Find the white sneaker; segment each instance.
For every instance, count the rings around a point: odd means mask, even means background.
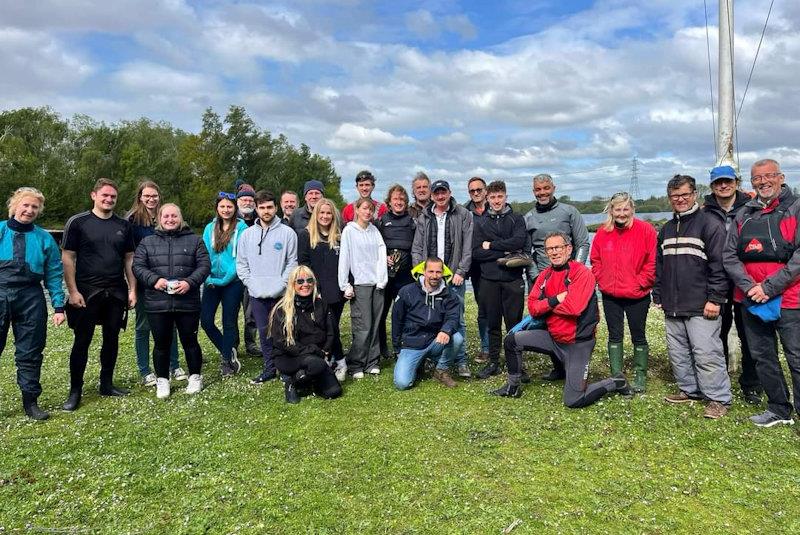
[[[374,366],[367,370],[367,374],[368,373],[372,375],[379,375],[380,373],[380,369],[378,366]]]
[[[142,378],[142,385],[145,387],[149,387],[156,386],[157,376],[153,373],[149,373]]]
[[[188,377],[188,385],[186,389],[186,394],[196,394],[200,392],[203,388],[203,382],[202,375],[198,374],[193,374]]]
[[[356,372],[352,374],[353,379],[359,380],[364,378],[364,373],[362,372]]]
[[[155,383],[156,387],[156,397],[159,399],[167,399],[170,395],[170,384],[169,379],[165,378],[157,378]]]
[[[345,360],[341,359],[337,364],[336,369],[335,367],[334,373],[338,381],[342,383],[346,380],[347,376],[347,368]]]
[[[179,381],[185,381],[188,379],[188,375],[181,367],[177,367],[179,368],[175,368],[172,372],[174,380]]]

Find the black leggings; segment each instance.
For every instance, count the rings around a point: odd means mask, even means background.
[[[401,288],[406,285],[414,282],[410,272],[406,270],[397,273],[394,277],[390,277],[387,284],[384,295],[384,303],[380,321],[378,334],[381,356],[389,356],[386,322],[390,308]],[[394,348],[398,353],[401,348]]]
[[[194,312],[165,312],[159,313],[147,312],[154,341],[153,360],[154,369],[157,377],[162,378],[169,378],[170,348],[172,344],[174,328],[177,328],[179,338],[185,353],[189,374],[200,374],[202,365],[202,353],[198,340],[198,334],[200,311]]]
[[[627,316],[628,324],[634,346],[647,346],[646,331],[646,321],[650,303],[650,295],[637,299],[619,298],[603,293],[602,297],[603,309],[608,329],[608,343],[622,343],[624,336],[624,316]]]
[[[111,384],[118,355],[120,330],[123,326],[126,303],[104,292],[89,299],[85,308],[71,308],[68,313],[73,316],[74,341],[70,355],[70,377],[71,389],[82,389],[84,375],[88,360],[88,351],[92,341],[96,324],[100,324],[102,328],[102,344],[100,352],[100,384],[107,386]]]
[[[333,372],[323,358],[312,355],[300,357],[292,357],[281,354],[275,354],[275,363],[276,367],[281,374],[287,376],[292,377],[299,371],[303,371],[306,376],[302,383],[310,383],[316,395],[323,398],[328,399],[336,398],[342,394],[342,389]]]
[[[331,320],[334,328],[334,338],[331,352],[335,360],[339,360],[345,357],[343,350],[341,339],[341,332],[340,328],[341,318],[346,301],[343,300],[336,303],[328,304],[328,309],[331,316]]]

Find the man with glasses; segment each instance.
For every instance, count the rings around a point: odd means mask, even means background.
[[[716,419],[725,415],[732,400],[730,383],[719,333],[721,328],[720,308],[727,302],[728,283],[723,266],[722,255],[725,238],[725,227],[716,217],[699,209],[695,179],[687,175],[676,175],[667,183],[667,193],[675,216],[663,226],[658,235],[656,257],[656,276],[653,292],[653,303],[664,311],[668,354],[679,392],[665,397],[665,401],[674,404],[690,403],[701,400],[708,400],[704,413],[705,418]]]
[[[573,247],[573,258],[584,265],[588,257],[590,244],[588,231],[581,215],[575,207],[557,200],[555,195],[556,187],[550,174],[543,174],[534,175],[532,186],[536,204],[525,216],[525,222],[530,241],[531,253],[534,263],[529,272],[529,281],[533,281],[541,271],[550,265],[550,260],[543,250],[545,237],[552,232],[561,231],[570,236]],[[553,370],[541,379],[551,381],[563,380],[565,376],[564,368],[558,359],[552,358]]]
[[[750,418],[755,425],[762,427],[793,423],[789,390],[780,363],[777,348],[777,338],[779,334],[793,384],[794,409],[800,412],[800,252],[800,233],[798,229],[800,201],[784,183],[785,178],[777,161],[765,158],[754,163],[751,169],[751,182],[757,195],[739,211],[729,231],[724,253],[725,267],[735,286],[734,298],[745,305],[744,330],[756,367],[757,373],[768,399],[767,410]]]
[[[481,345],[480,351],[474,358],[475,363],[485,363],[489,361],[489,330],[487,324],[485,311],[480,306],[480,280],[481,276],[478,262],[473,262],[467,278],[471,280],[475,302],[479,305],[477,321]],[[469,179],[467,186],[470,199],[464,206],[468,211],[472,212],[474,225],[478,223],[478,218],[484,215],[488,207],[486,183],[481,177],[476,176]]]
[[[596,341],[596,327],[599,321],[599,314],[594,275],[585,265],[572,259],[573,248],[566,233],[556,231],[547,235],[543,242],[543,250],[550,260],[550,265],[539,274],[528,296],[528,306],[531,317],[542,319],[546,328],[526,330],[508,334],[504,342],[508,376],[507,383],[491,393],[498,396],[517,398],[522,395],[522,352],[529,351],[547,354],[561,362],[567,372],[563,392],[563,403],[570,408],[581,408],[591,405],[607,394],[614,393],[628,394],[630,389],[623,373],[588,385],[589,364]]]
[[[722,307],[721,316],[722,320],[720,335],[727,364],[729,357],[728,337],[732,326],[735,323],[741,349],[741,373],[739,381],[743,396],[746,402],[757,405],[761,403],[761,387],[745,333],[743,320],[744,308],[742,304],[734,300],[734,288],[732,284],[727,295],[728,301]],[[740,180],[737,172],[732,166],[717,166],[710,171],[710,183],[711,193],[705,196],[703,210],[717,217],[725,226],[727,233],[739,210],[751,200],[751,196],[739,189]]]

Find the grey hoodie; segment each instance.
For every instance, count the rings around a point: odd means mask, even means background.
[[[282,295],[286,287],[289,274],[297,265],[297,235],[291,228],[283,224],[276,215],[269,227],[263,227],[260,219],[256,220],[255,224],[242,232],[239,241],[236,263],[237,274],[246,287],[250,296],[257,298],[276,298]]]

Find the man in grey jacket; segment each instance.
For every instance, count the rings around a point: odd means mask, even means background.
[[[585,264],[589,254],[590,244],[588,231],[581,215],[575,207],[557,200],[555,194],[556,187],[551,175],[542,173],[533,177],[533,193],[536,199],[536,204],[524,217],[527,231],[531,242],[531,255],[534,262],[529,271],[529,282],[534,281],[540,272],[550,265],[550,261],[544,249],[544,241],[547,235],[553,232],[562,232],[570,236],[573,246],[573,259]],[[565,379],[565,371],[562,363],[554,357],[550,357],[553,363],[553,370],[541,379],[552,381]]]
[[[472,214],[452,198],[449,182],[437,179],[431,186],[432,201],[416,219],[416,229],[412,249],[412,261],[415,266],[427,258],[433,256],[443,259],[452,272],[451,289],[458,296],[460,303],[459,332],[466,341],[466,327],[464,316],[465,279],[471,267],[473,222]],[[455,359],[458,375],[465,378],[472,377],[467,362],[465,344],[463,344]]]
[[[285,290],[289,274],[297,265],[297,236],[291,228],[281,223],[280,219],[276,217],[277,209],[276,197],[271,193],[263,190],[256,193],[255,198],[256,210],[258,217],[254,225],[244,231],[239,240],[236,262],[237,275],[245,286],[250,297],[252,310],[258,331],[264,365],[262,373],[251,381],[254,384],[261,384],[277,377],[272,355],[272,341],[267,332],[269,317],[272,309]]]

